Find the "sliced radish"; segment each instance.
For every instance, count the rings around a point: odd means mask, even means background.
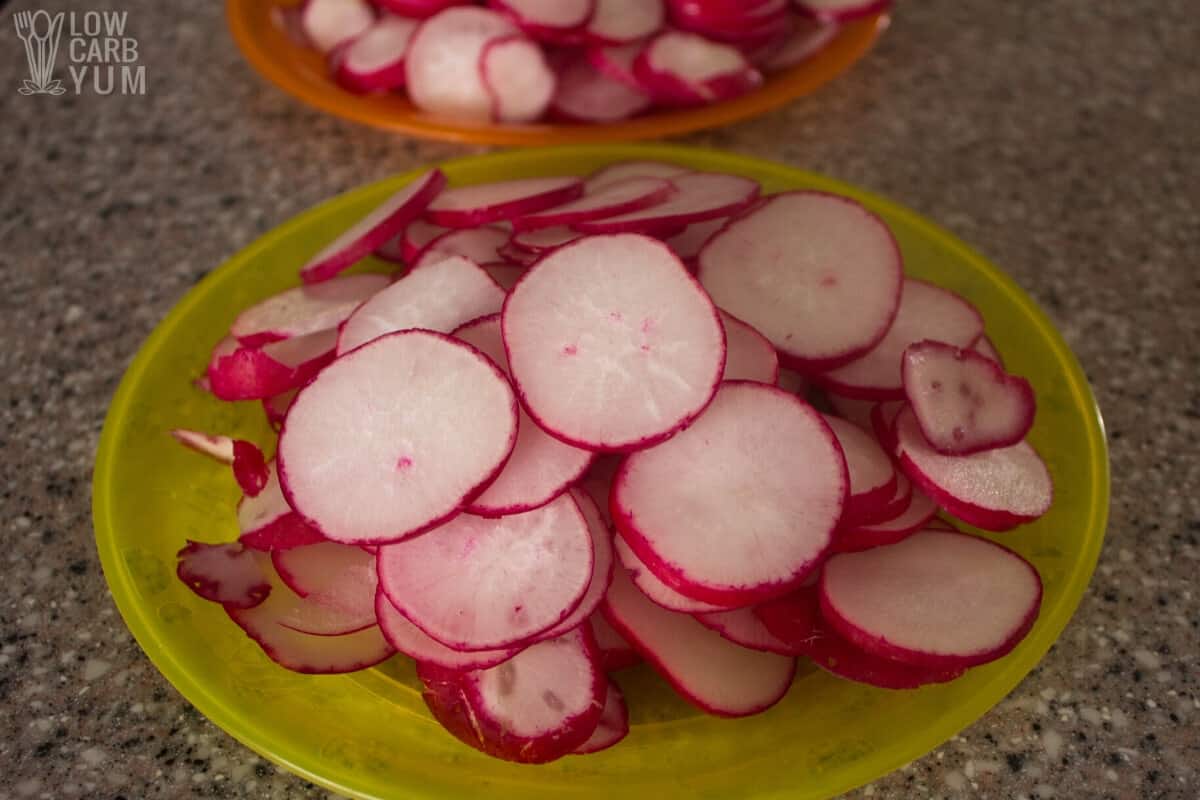
[[[777,355],[770,342],[751,326],[723,311],[719,310],[726,337],[727,354],[723,380],[748,380],[774,384],[778,378],[779,368]]]
[[[972,349],[995,362],[1003,368],[1004,362],[1000,353],[988,336],[984,335],[978,338],[972,346]]]
[[[381,204],[310,259],[300,270],[301,279],[308,284],[329,280],[384,244],[419,216],[445,186],[445,175],[435,169],[413,180]]]
[[[591,40],[607,44],[622,44],[645,38],[659,31],[663,26],[665,19],[665,10],[662,0],[595,0],[595,10],[587,26],[586,33]]]
[[[582,234],[565,227],[549,227],[539,229],[514,233],[510,243],[518,247],[540,255],[582,237]]]
[[[848,492],[847,465],[834,434],[818,413],[800,399],[773,386],[749,382],[723,382],[708,410],[693,424],[659,446],[632,454],[623,463],[614,482],[611,507],[619,534],[656,576],[681,594],[711,603],[729,606],[745,605],[789,591],[816,568],[831,543]]]
[[[835,23],[822,23],[799,20],[778,47],[773,48],[769,55],[756,63],[763,69],[769,72],[776,72],[796,66],[807,61],[822,50],[836,37],[841,27]]]
[[[363,304],[345,321],[338,338],[338,353],[344,354],[385,334],[417,328],[443,333],[447,333],[469,320],[499,311],[506,295],[503,289],[477,264],[460,256],[448,256],[422,265]]]
[[[415,267],[426,266],[449,255],[459,256],[479,264],[494,262],[500,258],[499,251],[511,236],[510,232],[498,226],[486,225],[475,228],[463,229],[451,229],[431,240],[427,244],[413,260]]]
[[[379,549],[380,583],[389,600],[411,621],[429,635],[454,649],[471,650],[496,649],[524,642],[564,620],[579,605],[591,578],[593,563],[592,538],[586,521],[572,496],[565,495],[533,511],[492,519],[466,514],[459,515],[430,534]]]
[[[473,0],[372,0],[379,6],[400,15],[420,19],[430,17],[447,8],[455,6],[470,5]]]
[[[614,541],[614,548],[620,563],[639,590],[655,604],[672,611],[691,614],[710,613],[729,610],[726,606],[709,603],[683,595],[661,581],[639,558],[622,537],[617,537]]]
[[[838,552],[856,552],[874,547],[896,543],[924,528],[937,512],[938,507],[928,495],[918,489],[909,487],[909,501],[899,515],[879,522],[871,522],[841,529],[835,538],[834,550]]]
[[[725,638],[735,643],[751,649],[794,656],[803,652],[793,644],[785,641],[772,634],[751,607],[732,610],[697,614],[693,615],[699,622],[709,628],[716,631]]]
[[[903,282],[899,308],[891,325],[884,336],[867,352],[852,362],[815,376],[816,380],[838,394],[863,399],[889,400],[903,398],[901,367],[904,350],[913,343],[928,339],[939,341],[959,347],[968,347],[983,331],[983,321],[978,311],[968,302],[957,294],[929,283],[907,277]],[[850,307],[855,307],[855,301],[850,300]]]
[[[519,29],[504,15],[488,9],[473,7],[450,7],[423,22],[410,44],[406,60],[406,89],[413,104],[422,110],[462,120],[491,120],[495,112],[493,100],[484,82],[479,60],[488,41],[518,33]]]
[[[537,37],[553,37],[582,28],[591,18],[595,5],[595,0],[489,0],[490,5],[508,13],[522,29]]]
[[[490,40],[480,54],[479,67],[484,85],[491,97],[494,118],[501,122],[528,122],[539,118],[549,106],[556,90],[557,78],[547,63],[538,44],[519,33]]]
[[[457,187],[442,193],[426,212],[429,219],[437,224],[452,227],[473,227],[490,222],[524,216],[574,200],[583,194],[583,183],[577,176],[533,178]]]
[[[922,434],[912,410],[906,408],[896,421],[897,447],[901,465],[909,478],[952,515],[972,525],[988,530],[1003,531],[1037,518],[1050,509],[1053,496],[1053,482],[1045,464],[1027,441],[966,456],[945,456],[935,451]]]
[[[589,176],[586,181],[586,192],[592,193],[600,190],[605,185],[635,177],[654,177],[672,179],[692,172],[689,168],[671,163],[654,161],[622,161],[600,168]]]
[[[518,435],[512,454],[504,468],[492,483],[466,507],[468,512],[484,516],[499,516],[527,511],[539,507],[561,494],[584,474],[592,459],[592,452],[566,444],[546,433],[521,409],[519,413]],[[500,314],[494,314],[474,321],[455,330],[454,336],[470,344],[492,360],[506,375],[510,371],[501,335]]]
[[[569,63],[560,71],[557,90],[551,107],[556,116],[571,121],[585,123],[609,123],[633,117],[654,105],[651,97],[639,88],[613,78],[598,69],[586,59],[579,58]]]
[[[288,504],[282,493],[274,463],[270,462],[268,466],[268,478],[263,490],[255,496],[243,496],[236,507],[240,532],[239,541],[247,547],[257,550],[267,551],[285,549],[325,541],[324,537],[305,522]]]
[[[293,507],[328,538],[345,543],[376,544],[400,540],[430,529],[451,516],[495,476],[508,458],[516,438],[517,412],[515,398],[503,374],[482,354],[459,341],[428,331],[404,331],[379,338],[338,359],[299,393],[289,413],[278,443],[278,468],[284,494]]]
[[[609,46],[592,46],[586,52],[586,58],[596,71],[610,79],[626,86],[642,95],[646,94],[644,88],[634,72],[634,64],[645,46],[644,42],[636,41],[628,44]]]
[[[649,601],[633,584],[624,570],[618,569],[605,600],[604,611],[609,622],[648,659],[684,698],[703,710],[716,715],[734,717],[758,713],[776,703],[787,691],[795,671],[795,659],[745,648],[731,642],[687,615],[666,610]]]
[[[1011,651],[1029,631],[1038,615],[1043,586],[1036,569],[1023,558],[1004,547],[977,537],[945,531],[922,531],[897,544],[857,553],[836,555],[825,565],[820,584],[821,613],[835,631],[853,644],[874,655],[914,665],[941,668],[966,668],[991,661]]]
[[[294,592],[301,597],[326,594],[345,588],[352,588],[357,592],[360,585],[369,584],[372,588],[371,604],[373,604],[373,588],[376,583],[375,558],[360,547],[328,542],[272,553],[272,563],[281,580]]]
[[[179,579],[200,597],[233,608],[251,608],[260,604],[268,597],[272,588],[259,560],[240,543],[205,544],[188,540],[188,545],[177,553],[178,563],[176,573]]]
[[[405,17],[385,14],[366,31],[351,41],[337,54],[334,79],[345,88],[360,93],[387,91],[401,87],[405,81],[405,57],[409,44],[419,25],[418,21]]]
[[[498,262],[483,265],[484,271],[506,292],[512,289],[524,274],[527,268],[519,264],[503,262]]]
[[[229,332],[244,346],[254,346],[334,328],[344,321],[357,306],[388,285],[390,281],[385,275],[365,274],[336,278],[319,284],[296,287],[273,296],[245,310],[235,320]]]
[[[264,455],[260,449],[252,443],[238,439],[233,442],[234,456],[232,468],[237,483],[246,496],[253,497],[259,494],[267,484],[269,479],[269,472]]]
[[[375,19],[375,14],[370,4],[364,0],[307,0],[301,12],[300,22],[306,38],[312,45],[323,52],[328,52],[360,35],[370,28]]]
[[[901,295],[902,265],[901,253],[885,222],[851,199],[821,192],[803,191],[778,194],[729,224],[711,238],[699,255],[698,277],[718,305],[755,327],[779,349],[786,365],[805,370],[844,363],[866,352],[882,340],[896,314]]]
[[[846,460],[850,484],[849,492],[839,527],[852,527],[863,521],[878,518],[881,510],[888,506],[897,489],[897,472],[889,457],[872,436],[860,428],[845,420],[829,416],[823,416],[837,438]]]
[[[902,374],[906,398],[927,441],[942,455],[965,455],[1015,444],[1023,439],[1032,427],[1036,403],[1033,389],[1025,378],[1008,374],[993,360],[973,350],[964,350],[935,341],[924,341],[909,346],[904,352]]]
[[[213,459],[226,465],[232,466],[235,456],[235,440],[229,436],[209,434],[180,428],[171,430],[171,435],[185,447],[208,456]]]
[[[636,76],[660,102],[673,105],[691,105],[726,100],[748,92],[761,84],[762,76],[737,48],[710,40],[697,34],[679,31],[667,31],[656,36],[639,56],[634,67]]]
[[[613,536],[593,499],[584,490],[573,488],[570,493],[582,512],[587,523],[593,546],[593,570],[586,592],[573,612],[561,622],[539,635],[539,639],[554,638],[584,624],[598,609],[610,584],[614,567]]]
[[[905,409],[907,404],[903,400],[875,402],[870,415],[871,429],[880,443],[887,452],[894,453],[896,447],[895,422],[901,411]]]
[[[508,296],[502,314],[502,330],[514,382],[529,413],[541,427],[562,440],[588,449],[617,451],[646,446],[667,437],[694,419],[710,401],[724,365],[724,337],[715,308],[670,250],[657,241],[636,235],[590,236],[559,248],[534,265]]]
[[[382,633],[389,643],[398,651],[418,661],[449,669],[460,670],[483,669],[503,663],[518,653],[521,648],[516,647],[468,652],[450,649],[426,634],[414,625],[393,606],[383,591],[379,590],[376,595],[375,614]]]
[[[682,259],[686,262],[690,262],[697,258],[704,246],[715,233],[723,227],[726,222],[726,217],[720,217],[713,219],[688,225],[682,232],[666,240],[666,244]]]
[[[512,220],[515,231],[568,225],[644,209],[661,203],[673,195],[677,188],[667,179],[647,177],[635,177],[609,184],[591,192],[572,202]]]
[[[337,335],[335,330],[326,330],[271,343],[258,348],[239,347],[231,340],[215,349],[207,373],[213,395],[224,400],[256,400],[279,394],[302,385],[323,368],[334,358]]]
[[[622,692],[610,678],[606,683],[606,693],[603,709],[595,731],[587,740],[572,751],[573,755],[580,755],[598,752],[613,746],[625,738],[629,731],[628,711]]]
[[[601,652],[601,665],[605,672],[612,672],[632,666],[641,660],[635,649],[607,621],[601,613],[594,613],[589,620],[598,646]]]
[[[825,22],[844,22],[885,11],[892,6],[892,0],[796,0],[796,5],[799,11],[808,15],[817,20]]]
[[[428,222],[422,219],[418,219],[409,224],[400,235],[401,243],[400,248],[403,262],[413,263],[417,260],[428,244],[449,231],[450,229]]]
[[[578,223],[572,227],[586,233],[652,232],[669,227],[684,225],[730,215],[750,205],[758,197],[759,189],[757,182],[739,176],[715,173],[690,173],[670,178],[678,191],[667,201],[645,209],[612,217]]]

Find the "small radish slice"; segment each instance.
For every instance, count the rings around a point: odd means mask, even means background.
[[[382,634],[396,650],[418,661],[453,670],[485,669],[507,661],[521,651],[518,647],[468,652],[453,650],[427,635],[400,613],[387,598],[383,591],[379,590],[376,595],[375,612]]]
[[[440,254],[443,258],[450,255],[460,256],[478,264],[484,264],[497,261],[500,257],[499,250],[509,240],[511,233],[497,226],[487,225],[475,228],[465,229],[451,229],[430,241],[413,260],[414,268],[432,263],[436,255]]]
[[[335,57],[334,79],[343,87],[358,93],[389,91],[403,86],[405,79],[405,57],[409,44],[419,25],[417,21],[406,17],[387,15],[377,20],[370,28],[347,44]]]
[[[631,454],[621,465],[613,486],[611,508],[619,534],[659,579],[680,593],[710,603],[731,606],[747,605],[789,591],[817,567],[830,545],[847,496],[848,480],[846,463],[833,432],[818,413],[800,399],[773,386],[750,382],[723,382],[709,408],[695,423],[659,446]]]
[[[632,43],[612,46],[592,46],[586,52],[586,58],[596,71],[608,78],[635,90],[640,94],[645,95],[645,90],[634,71],[634,64],[645,46],[644,42],[636,41]]]
[[[876,402],[870,414],[871,430],[886,452],[894,453],[896,448],[895,423],[900,413],[907,406],[903,400]]]
[[[527,268],[519,264],[497,262],[483,265],[484,271],[506,292],[511,290],[525,273]]]
[[[484,85],[491,97],[494,119],[501,122],[528,122],[539,118],[549,106],[557,86],[557,77],[547,63],[538,44],[519,33],[490,40],[484,47],[480,56],[479,67]]]
[[[598,666],[598,652],[589,630],[578,628],[558,638],[535,644],[502,664],[488,669],[468,672],[446,670],[427,664],[418,663],[418,676],[424,684],[423,698],[436,719],[450,732],[466,744],[495,757],[521,763],[544,763],[568,754],[588,740],[597,727],[604,707],[606,681]]]
[[[897,472],[890,458],[870,434],[848,421],[827,415],[824,418],[836,436],[846,459],[850,483],[849,493],[839,526],[843,528],[852,527],[865,520],[875,519],[883,508],[887,506],[894,495],[897,487]]]
[[[672,226],[684,225],[730,215],[750,205],[758,197],[759,185],[755,181],[735,175],[712,173],[690,173],[671,178],[677,190],[671,198],[664,202],[640,211],[580,223],[574,226],[577,230],[587,233],[651,232]]]
[[[951,291],[917,279],[907,278],[903,282],[899,308],[891,325],[884,336],[867,352],[855,360],[830,371],[814,376],[817,381],[836,393],[861,399],[889,400],[902,398],[904,393],[901,371],[903,353],[910,344],[928,339],[960,347],[968,347],[983,332],[983,320],[978,311],[966,300]],[[856,307],[856,302],[851,299],[849,307]]]
[[[294,592],[301,597],[326,594],[336,591],[345,584],[357,592],[359,586],[369,584],[372,588],[372,605],[376,579],[375,558],[360,547],[329,542],[316,544],[272,553],[272,563],[281,580]]]
[[[866,431],[873,433],[874,429],[871,420],[871,414],[877,403],[867,400],[859,400],[845,397],[832,393],[827,393],[827,397],[833,409],[838,416]],[[884,452],[889,452],[893,448],[889,448]]]
[[[512,220],[514,230],[519,231],[557,226],[566,226],[585,221],[636,211],[662,203],[675,193],[676,187],[667,179],[643,177],[635,177],[606,185],[572,202]]]
[[[300,276],[305,283],[316,283],[330,279],[384,244],[419,216],[445,186],[445,176],[436,168],[413,180],[381,204],[310,259],[300,270]]]
[[[682,595],[661,581],[638,557],[622,537],[617,537],[614,541],[614,548],[621,564],[640,591],[655,604],[672,611],[691,614],[710,613],[728,610],[725,606],[709,603]]]
[[[610,678],[606,683],[607,687],[603,709],[595,730],[589,739],[572,751],[575,756],[599,752],[615,745],[627,736],[629,729],[628,711],[622,692]]]
[[[679,31],[667,31],[656,36],[639,56],[634,66],[635,74],[659,102],[672,105],[693,105],[726,100],[748,92],[761,84],[762,76],[736,47],[712,41],[697,34]]]
[[[427,245],[451,229],[436,225],[419,218],[407,226],[401,235],[402,239],[402,257],[405,262],[414,263],[425,249]]]
[[[235,456],[235,440],[229,436],[203,433],[186,429],[173,429],[170,434],[185,447],[205,455],[223,464],[232,466]]]
[[[788,34],[782,44],[771,51],[770,55],[757,64],[767,72],[776,72],[790,68],[807,61],[823,49],[834,39],[840,30],[840,26],[835,23],[822,23],[800,20]]]
[[[261,402],[269,423],[276,431],[280,429],[298,389],[292,389],[285,392],[265,398]]]
[[[470,5],[473,0],[374,0],[377,6],[397,14],[418,19],[424,19],[434,15],[447,8],[455,6]]]
[[[583,27],[591,18],[595,5],[595,0],[489,0],[489,5],[508,13],[521,28],[535,36],[554,36]]]
[[[521,409],[519,413],[518,435],[511,457],[495,480],[466,507],[467,512],[484,516],[500,516],[531,510],[545,504],[567,490],[568,486],[580,479],[593,459],[592,453],[560,441],[545,432]],[[501,336],[500,314],[493,314],[471,322],[455,330],[454,336],[476,348],[494,362],[506,375],[510,371]]]
[[[446,334],[469,320],[499,311],[504,301],[505,293],[485,271],[473,262],[460,256],[447,257],[424,264],[373,297],[357,309],[342,326],[338,341],[339,356],[388,333],[418,328]]]
[[[726,336],[727,354],[723,380],[746,380],[774,384],[778,378],[779,366],[776,353],[769,341],[749,325],[723,311],[718,309]]]
[[[938,507],[928,495],[916,488],[909,488],[910,498],[908,504],[898,516],[879,522],[874,522],[846,528],[840,531],[835,538],[834,550],[838,552],[856,552],[874,547],[896,543],[924,528],[938,511]]]
[[[1003,368],[1004,364],[1003,358],[989,337],[983,335],[978,338],[972,346],[972,349],[989,359],[995,362]]]
[[[604,671],[609,673],[632,666],[638,663],[641,659],[637,652],[607,621],[601,613],[594,613],[590,618],[590,625],[601,653],[601,664]]]
[[[776,195],[730,223],[712,237],[699,255],[698,277],[718,305],[755,327],[779,349],[784,365],[804,371],[848,362],[878,344],[891,325],[901,298],[902,262],[900,251],[885,222],[849,198],[815,191],[799,191]]]
[[[796,0],[796,7],[802,13],[822,22],[846,22],[876,13],[885,11],[892,6],[892,0]]]
[[[271,343],[258,348],[238,347],[233,340],[216,348],[207,373],[212,393],[222,400],[257,400],[279,394],[302,385],[327,365],[334,357],[337,335],[335,330],[326,330]]]
[[[370,4],[364,0],[307,0],[301,12],[301,23],[306,39],[321,52],[328,52],[357,37],[369,29],[375,20],[374,12]]]
[[[896,489],[891,499],[868,519],[864,519],[859,523],[861,527],[869,528],[895,522],[908,511],[913,499],[914,489],[911,482],[902,471],[897,470],[896,479]]]
[[[521,231],[514,233],[510,242],[515,246],[529,251],[536,254],[543,254],[582,237],[582,234],[565,227],[549,227],[527,231]]]
[[[269,471],[262,451],[252,443],[239,439],[234,441],[234,457],[232,468],[236,480],[245,495],[251,497],[258,495],[265,487],[269,479]]]
[[[244,496],[238,501],[237,512],[240,534],[239,541],[247,547],[257,550],[268,551],[317,543],[325,540],[321,534],[313,529],[289,506],[282,493],[274,463],[267,464],[268,478],[263,490],[255,496]]]
[[[467,6],[448,8],[427,19],[420,27],[410,44],[406,59],[406,89],[413,104],[422,110],[460,120],[491,120],[494,115],[494,104],[485,84],[480,66],[482,52],[489,41],[518,33],[518,28],[503,14],[487,9]]]
[[[690,173],[690,169],[683,166],[664,162],[650,161],[622,161],[600,168],[588,177],[585,184],[587,193],[594,193],[608,184],[634,177],[654,177],[672,179]]]
[[[429,331],[404,331],[377,339],[338,359],[299,393],[289,413],[278,443],[278,469],[284,493],[292,507],[328,538],[345,543],[375,544],[401,540],[436,526],[455,513],[497,475],[510,454],[516,438],[517,412],[515,398],[503,374],[482,354],[457,340]]]
[[[1037,617],[1042,595],[1042,584],[1036,568],[1011,550],[981,538],[953,532],[923,531],[897,544],[852,554],[838,554],[825,565],[820,582],[821,614],[838,634],[870,654],[917,666],[940,668],[964,668],[992,661],[1011,651],[1029,631]]]
[[[1032,427],[1036,403],[1033,389],[1026,379],[1006,373],[998,363],[973,350],[964,350],[935,341],[924,341],[909,346],[904,352],[902,374],[906,398],[927,441],[942,455],[965,455],[1015,444],[1023,439]]]
[[[610,123],[632,117],[650,108],[653,102],[649,95],[640,89],[614,79],[597,69],[587,59],[577,59],[564,66],[559,75],[557,91],[553,99],[552,110],[556,116],[571,121],[583,123]]]
[[[729,717],[743,716],[760,712],[777,702],[786,693],[795,671],[795,659],[745,648],[731,642],[687,615],[666,610],[649,601],[633,584],[624,570],[618,569],[605,600],[604,613],[609,622],[649,660],[672,686],[687,700],[708,713]]]
[[[666,240],[666,244],[682,259],[686,262],[691,262],[698,257],[699,253],[712,236],[726,224],[726,217],[719,217],[711,220],[690,224],[680,233]]]
[[[921,432],[912,409],[905,409],[896,422],[897,446],[901,467],[913,482],[925,491],[946,511],[967,523],[986,530],[1003,531],[1037,518],[1049,511],[1053,496],[1053,482],[1045,464],[1031,445],[1024,441],[1013,445],[964,456],[945,456],[933,449]]]
[[[502,331],[513,378],[528,413],[542,428],[566,442],[589,449],[617,451],[647,446],[668,437],[695,418],[711,400],[724,365],[724,337],[715,308],[670,250],[655,240],[633,235],[587,237],[557,249],[533,266],[507,297],[502,314]]]
[[[271,586],[258,559],[240,543],[205,544],[188,540],[188,545],[177,553],[178,563],[176,573],[179,579],[200,597],[233,608],[251,608],[262,603],[271,592]]]
[[[751,649],[793,656],[800,654],[801,650],[795,646],[773,635],[755,614],[753,608],[748,607],[728,611],[704,613],[694,615],[699,622],[709,628],[716,631],[725,638],[735,643]]]
[[[662,0],[595,0],[595,9],[586,29],[588,39],[605,44],[621,44],[635,41],[653,35],[663,27],[665,20],[665,10]]]
[[[463,513],[430,534],[379,549],[380,585],[397,609],[426,633],[453,649],[470,650],[496,649],[525,642],[569,616],[582,599],[592,575],[593,551],[590,530],[575,500],[566,494],[535,510],[493,519]]]
[[[229,332],[244,346],[257,346],[276,341],[317,332],[338,326],[360,304],[389,284],[389,280],[385,275],[365,274],[336,278],[319,284],[296,287],[266,299],[245,310],[235,320]]]
[[[533,178],[458,187],[442,193],[426,212],[429,219],[436,224],[457,228],[477,226],[483,224],[527,215],[575,200],[583,194],[583,182],[576,176]]]
[[[611,582],[614,566],[613,537],[593,499],[580,488],[572,488],[569,493],[578,505],[587,523],[593,546],[593,571],[586,592],[573,612],[561,622],[539,635],[539,639],[555,638],[583,624],[597,611]]]

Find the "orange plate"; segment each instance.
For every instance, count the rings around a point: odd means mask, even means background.
[[[262,75],[293,96],[321,110],[354,121],[423,138],[471,143],[527,146],[662,138],[720,126],[764,113],[811,92],[848,69],[865,54],[888,24],[888,14],[880,13],[846,24],[834,39],[814,57],[790,69],[770,76],[758,90],[732,100],[696,108],[659,112],[612,124],[534,124],[528,125],[473,123],[439,117],[419,111],[402,95],[357,95],[340,88],[328,74],[323,57],[314,50],[298,46],[272,21],[272,9],[296,3],[264,0],[226,0],[226,11],[233,38],[252,66]]]

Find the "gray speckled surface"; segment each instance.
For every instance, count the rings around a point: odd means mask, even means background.
[[[951,228],[1011,273],[1053,316],[1093,380],[1111,438],[1114,487],[1109,535],[1093,585],[1057,646],[1013,694],[962,735],[854,796],[1193,798],[1200,792],[1200,697],[1196,669],[1200,646],[1200,465],[1196,457],[1200,412],[1200,283],[1193,265],[1200,245],[1200,22],[1187,0],[1012,2],[933,0],[904,4],[893,27],[870,58],[830,88],[766,117],[688,140],[812,168],[884,193]],[[8,16],[33,4],[15,0],[0,19],[0,276],[0,445],[5,548],[0,589],[0,798],[322,798],[326,793],[261,761],[198,714],[150,665],[126,630],[107,594],[92,542],[89,482],[94,449],[109,398],[141,340],[199,277],[254,237],[333,193],[410,166],[464,153],[461,147],[407,141],[320,115],[291,100],[252,74],[226,35],[218,3],[120,2],[148,73],[146,96],[23,97],[15,91],[27,68]]]

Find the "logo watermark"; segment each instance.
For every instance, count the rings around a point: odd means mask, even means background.
[[[40,10],[16,12],[13,17],[18,37],[24,44],[30,75],[17,90],[22,95],[46,94],[61,95],[70,90],[53,74],[65,33],[66,39],[67,72],[76,95],[89,90],[99,95],[143,95],[147,92],[145,66],[138,63],[139,49],[137,38],[127,35],[128,12],[58,12],[54,14]]]

